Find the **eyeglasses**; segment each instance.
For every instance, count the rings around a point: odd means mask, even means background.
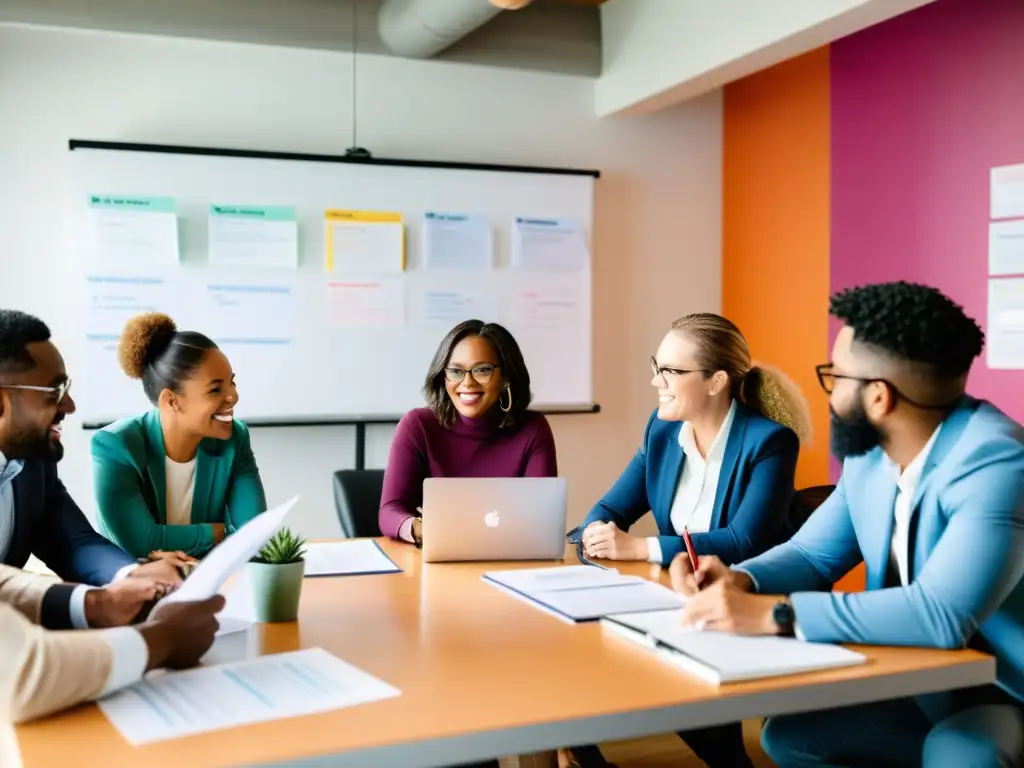
[[[682,369],[665,366],[660,366],[653,355],[650,359],[651,369],[654,377],[663,376],[666,374],[670,374],[674,376],[678,376],[695,372],[703,372],[699,369]]]
[[[68,379],[55,386],[18,385],[14,384],[4,384],[0,385],[1,388],[24,390],[45,392],[54,395],[55,404],[59,405],[68,393],[71,387],[71,380]]]
[[[464,380],[467,373],[471,374],[474,380],[481,384],[485,384],[489,381],[493,374],[495,369],[501,367],[500,365],[477,365],[468,370],[457,367],[448,367],[444,369],[445,375],[448,380],[452,382],[460,382]]]
[[[825,393],[831,395],[835,387],[835,382],[842,379],[867,383],[883,383],[892,393],[895,402],[901,400],[914,407],[924,410],[947,410],[957,404],[963,398],[959,397],[950,402],[938,404],[923,404],[908,397],[903,393],[891,382],[885,378],[875,377],[862,377],[835,373],[833,362],[819,365],[815,368],[820,385]]]
[[[834,389],[836,380],[842,379],[863,382],[867,383],[875,381],[880,381],[889,384],[882,379],[860,377],[834,373],[834,364],[829,363],[818,365],[815,368],[819,383],[823,390],[827,394],[831,394]]]

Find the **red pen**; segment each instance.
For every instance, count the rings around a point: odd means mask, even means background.
[[[685,525],[682,534],[685,546],[694,574],[697,574],[699,562],[694,550],[692,540]]]

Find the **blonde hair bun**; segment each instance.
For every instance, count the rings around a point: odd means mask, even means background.
[[[119,364],[125,374],[134,379],[141,379],[147,364],[152,358],[154,343],[162,343],[165,347],[178,328],[172,318],[165,314],[156,312],[149,312],[132,317],[127,323],[118,342],[117,353]]]

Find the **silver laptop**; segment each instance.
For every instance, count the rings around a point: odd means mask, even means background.
[[[564,557],[567,510],[567,484],[564,478],[426,478],[423,483],[422,528],[424,562],[527,560],[559,560]]]

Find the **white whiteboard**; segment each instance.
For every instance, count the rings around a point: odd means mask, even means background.
[[[544,410],[591,410],[591,246],[594,174],[439,165],[340,162],[336,159],[250,153],[238,156],[183,149],[71,142],[76,184],[76,213],[82,221],[80,258],[86,355],[85,376],[76,377],[76,398],[85,425],[102,424],[149,408],[140,384],[122,375],[115,358],[116,336],[128,316],[147,309],[166,311],[182,330],[197,330],[213,337],[227,354],[236,373],[240,396],[238,416],[251,423],[345,422],[396,416],[423,403],[421,388],[431,357],[447,330],[466,317],[427,320],[423,297],[431,291],[454,290],[472,298],[470,315],[507,326],[521,346],[531,375],[535,409]],[[398,277],[406,316],[402,325],[353,327],[331,323],[324,260],[324,212],[328,209],[401,211],[405,227],[407,267]],[[175,199],[180,260],[177,266],[99,268],[88,260],[89,196],[98,194],[166,197]],[[294,207],[298,223],[298,269],[212,266],[208,263],[209,205],[226,204]],[[494,267],[487,270],[429,270],[423,263],[421,219],[427,211],[464,212],[485,215],[493,230]],[[562,218],[578,221],[587,244],[587,265],[582,271],[527,271],[510,266],[513,219],[519,216]],[[227,319],[215,293],[235,284],[288,293],[286,302],[268,295],[266,304],[249,302],[248,315]],[[527,295],[547,297],[572,309],[552,317],[524,310]],[[277,338],[237,340],[230,328],[258,326]],[[99,329],[94,305],[124,299],[123,315],[107,311]]]

